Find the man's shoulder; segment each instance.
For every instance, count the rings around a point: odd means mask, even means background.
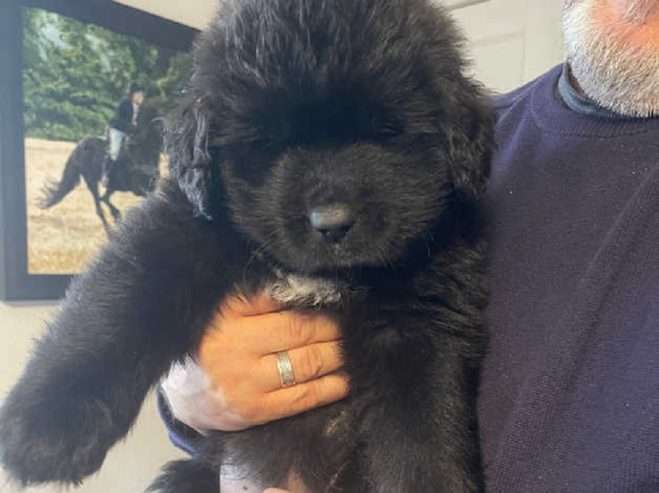
[[[494,108],[497,113],[502,112],[520,102],[527,100],[530,96],[536,86],[547,79],[556,77],[556,74],[562,70],[562,65],[557,65],[539,76],[516,89],[506,93],[493,95],[492,102]]]

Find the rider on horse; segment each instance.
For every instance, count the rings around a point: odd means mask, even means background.
[[[110,180],[111,175],[115,169],[124,143],[128,135],[134,134],[137,129],[138,118],[141,105],[143,104],[145,95],[144,88],[140,85],[136,83],[131,83],[126,97],[121,100],[113,117],[110,121],[108,130],[109,144],[108,154],[104,163],[103,170],[103,177],[104,185],[107,186]]]

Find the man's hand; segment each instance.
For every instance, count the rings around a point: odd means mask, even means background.
[[[184,365],[175,365],[162,386],[175,418],[200,431],[209,430],[237,431],[293,415],[340,400],[348,394],[348,378],[340,371],[342,364],[339,347],[340,333],[335,323],[324,315],[284,311],[264,293],[249,300],[233,298],[224,303],[212,321],[199,349],[198,364],[190,360]],[[297,384],[283,389],[277,367],[276,352],[287,351],[293,367]]]

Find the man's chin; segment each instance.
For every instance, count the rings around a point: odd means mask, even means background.
[[[632,117],[647,117],[659,114],[659,44],[636,42],[635,37],[624,19],[610,26],[598,17],[599,2],[586,1],[577,2],[563,13],[563,26],[567,50],[572,72],[585,94],[601,106],[623,116]],[[656,35],[659,39],[659,22]]]

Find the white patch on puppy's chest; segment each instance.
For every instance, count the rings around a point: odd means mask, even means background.
[[[267,289],[270,296],[275,300],[281,303],[285,304],[306,305],[316,307],[338,303],[341,299],[341,293],[337,285],[329,280],[302,276],[275,271],[277,278]]]

